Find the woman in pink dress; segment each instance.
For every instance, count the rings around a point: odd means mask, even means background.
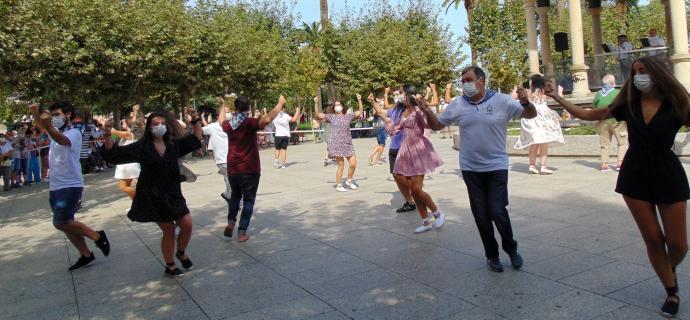
[[[415,229],[415,234],[431,230],[433,228],[439,228],[445,223],[445,216],[438,208],[429,194],[422,190],[424,176],[431,173],[444,163],[435,151],[431,142],[424,135],[424,129],[429,128],[426,119],[419,106],[426,107],[426,100],[417,95],[415,87],[411,85],[404,85],[405,109],[403,116],[403,120],[395,125],[386,115],[370,94],[369,99],[380,117],[386,121],[389,134],[394,135],[402,130],[404,135],[403,141],[399,150],[393,173],[406,177],[413,197],[422,220],[422,225]],[[435,220],[431,222],[432,215]]]

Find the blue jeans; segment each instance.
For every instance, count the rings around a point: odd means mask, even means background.
[[[83,188],[81,187],[72,187],[55,190],[49,192],[49,201],[51,209],[53,213],[53,224],[57,225],[66,224],[69,222],[74,220],[74,215],[77,209],[80,200],[81,200]]]
[[[253,213],[254,205],[260,177],[260,173],[256,173],[254,174],[248,174],[228,175],[228,179],[231,187],[231,192],[228,215],[228,224],[236,224],[238,216],[240,200],[243,200],[243,205],[238,229],[240,232],[248,230],[250,220]]]
[[[462,171],[463,180],[467,186],[471,208],[485,251],[486,258],[497,258],[499,254],[499,250],[497,242],[494,236],[494,223],[501,237],[502,241],[503,250],[510,255],[517,251],[517,243],[514,239],[510,219],[506,207],[508,204],[508,193],[507,189],[508,175],[507,169],[487,172]]]
[[[26,182],[40,182],[41,180],[41,172],[39,164],[38,157],[32,155],[30,159],[29,158],[28,169],[28,174],[26,180]]]

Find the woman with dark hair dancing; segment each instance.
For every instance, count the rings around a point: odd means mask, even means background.
[[[410,85],[404,85],[404,104],[405,108],[402,121],[395,123],[389,119],[385,112],[374,99],[372,94],[368,97],[380,117],[386,121],[389,133],[393,136],[403,130],[404,136],[392,173],[405,177],[418,211],[423,220],[421,225],[415,229],[415,234],[431,230],[433,228],[439,228],[445,223],[445,216],[438,208],[429,194],[422,190],[424,176],[431,173],[443,164],[439,156],[435,151],[431,142],[424,135],[424,129],[429,128],[421,108],[428,108],[425,99],[417,94],[415,87]],[[431,222],[432,215],[435,221]]]
[[[672,318],[679,310],[678,279],[675,270],[684,258],[688,249],[687,238],[686,213],[687,201],[690,197],[690,189],[686,174],[678,158],[672,149],[677,132],[683,125],[688,126],[690,109],[688,92],[670,71],[669,63],[657,56],[639,58],[632,64],[631,75],[625,83],[620,93],[608,108],[585,110],[560,97],[552,83],[546,84],[545,93],[553,98],[574,116],[584,120],[601,120],[612,117],[619,121],[627,121],[629,137],[629,149],[624,158],[615,190],[622,195],[638,227],[647,248],[647,254],[652,266],[666,289],[667,297],[660,310],[662,315]]]
[[[132,206],[127,216],[133,221],[142,222],[156,222],[163,233],[161,244],[161,249],[166,265],[165,274],[169,276],[181,276],[185,274],[175,265],[173,253],[187,271],[194,267],[192,262],[186,254],[185,250],[190,241],[192,230],[192,220],[180,187],[181,177],[178,159],[202,146],[201,141],[203,137],[199,118],[195,110],[188,108],[184,111],[190,116],[193,127],[193,133],[179,138],[171,138],[176,119],[172,118],[168,112],[153,112],[147,118],[144,134],[141,140],[126,146],[115,146],[110,138],[105,140],[104,158],[112,163],[119,164],[139,162],[141,169]],[[110,125],[106,125],[105,134],[110,135],[111,129]],[[179,236],[175,237],[175,227],[180,227]]]

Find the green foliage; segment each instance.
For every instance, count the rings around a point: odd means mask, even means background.
[[[149,0],[127,1],[99,0],[1,0],[0,9],[0,118],[8,119],[25,112],[25,102],[33,100],[47,102],[58,99],[68,99],[97,113],[124,112],[134,103],[143,104],[145,110],[167,108],[179,111],[185,105],[193,104],[205,110],[213,110],[213,97],[232,92],[247,96],[260,107],[271,107],[281,94],[287,96],[289,110],[298,105],[311,107],[311,100],[328,77],[332,78],[340,95],[353,99],[354,93],[380,89],[387,85],[406,82],[419,85],[430,80],[445,82],[453,78],[463,58],[447,29],[436,22],[436,11],[422,0],[410,0],[408,4],[394,9],[405,13],[393,15],[387,0],[377,0],[362,17],[346,12],[341,24],[322,26],[318,23],[295,26],[296,19],[283,1],[262,0],[240,1],[197,0],[191,5],[186,0]],[[389,8],[378,13],[374,8]]]
[[[527,60],[527,53],[526,32],[523,4],[523,0],[505,0],[502,5],[496,0],[486,0],[478,3],[475,8],[473,21],[470,25],[469,40],[473,43],[477,56],[477,60],[488,74],[489,87],[504,92],[509,92],[514,86],[523,83],[529,74],[529,68]]]

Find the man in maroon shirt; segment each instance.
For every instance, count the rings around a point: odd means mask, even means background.
[[[285,104],[285,98],[281,96],[276,106],[266,115],[258,119],[250,116],[250,103],[247,98],[241,96],[234,101],[236,111],[227,121],[225,112],[219,112],[219,121],[228,137],[228,151],[227,162],[228,178],[231,188],[228,216],[228,224],[223,232],[226,237],[232,237],[239,210],[240,200],[244,201],[238,229],[238,241],[243,242],[249,239],[246,233],[252,215],[261,172],[258,146],[257,132],[273,121]]]

